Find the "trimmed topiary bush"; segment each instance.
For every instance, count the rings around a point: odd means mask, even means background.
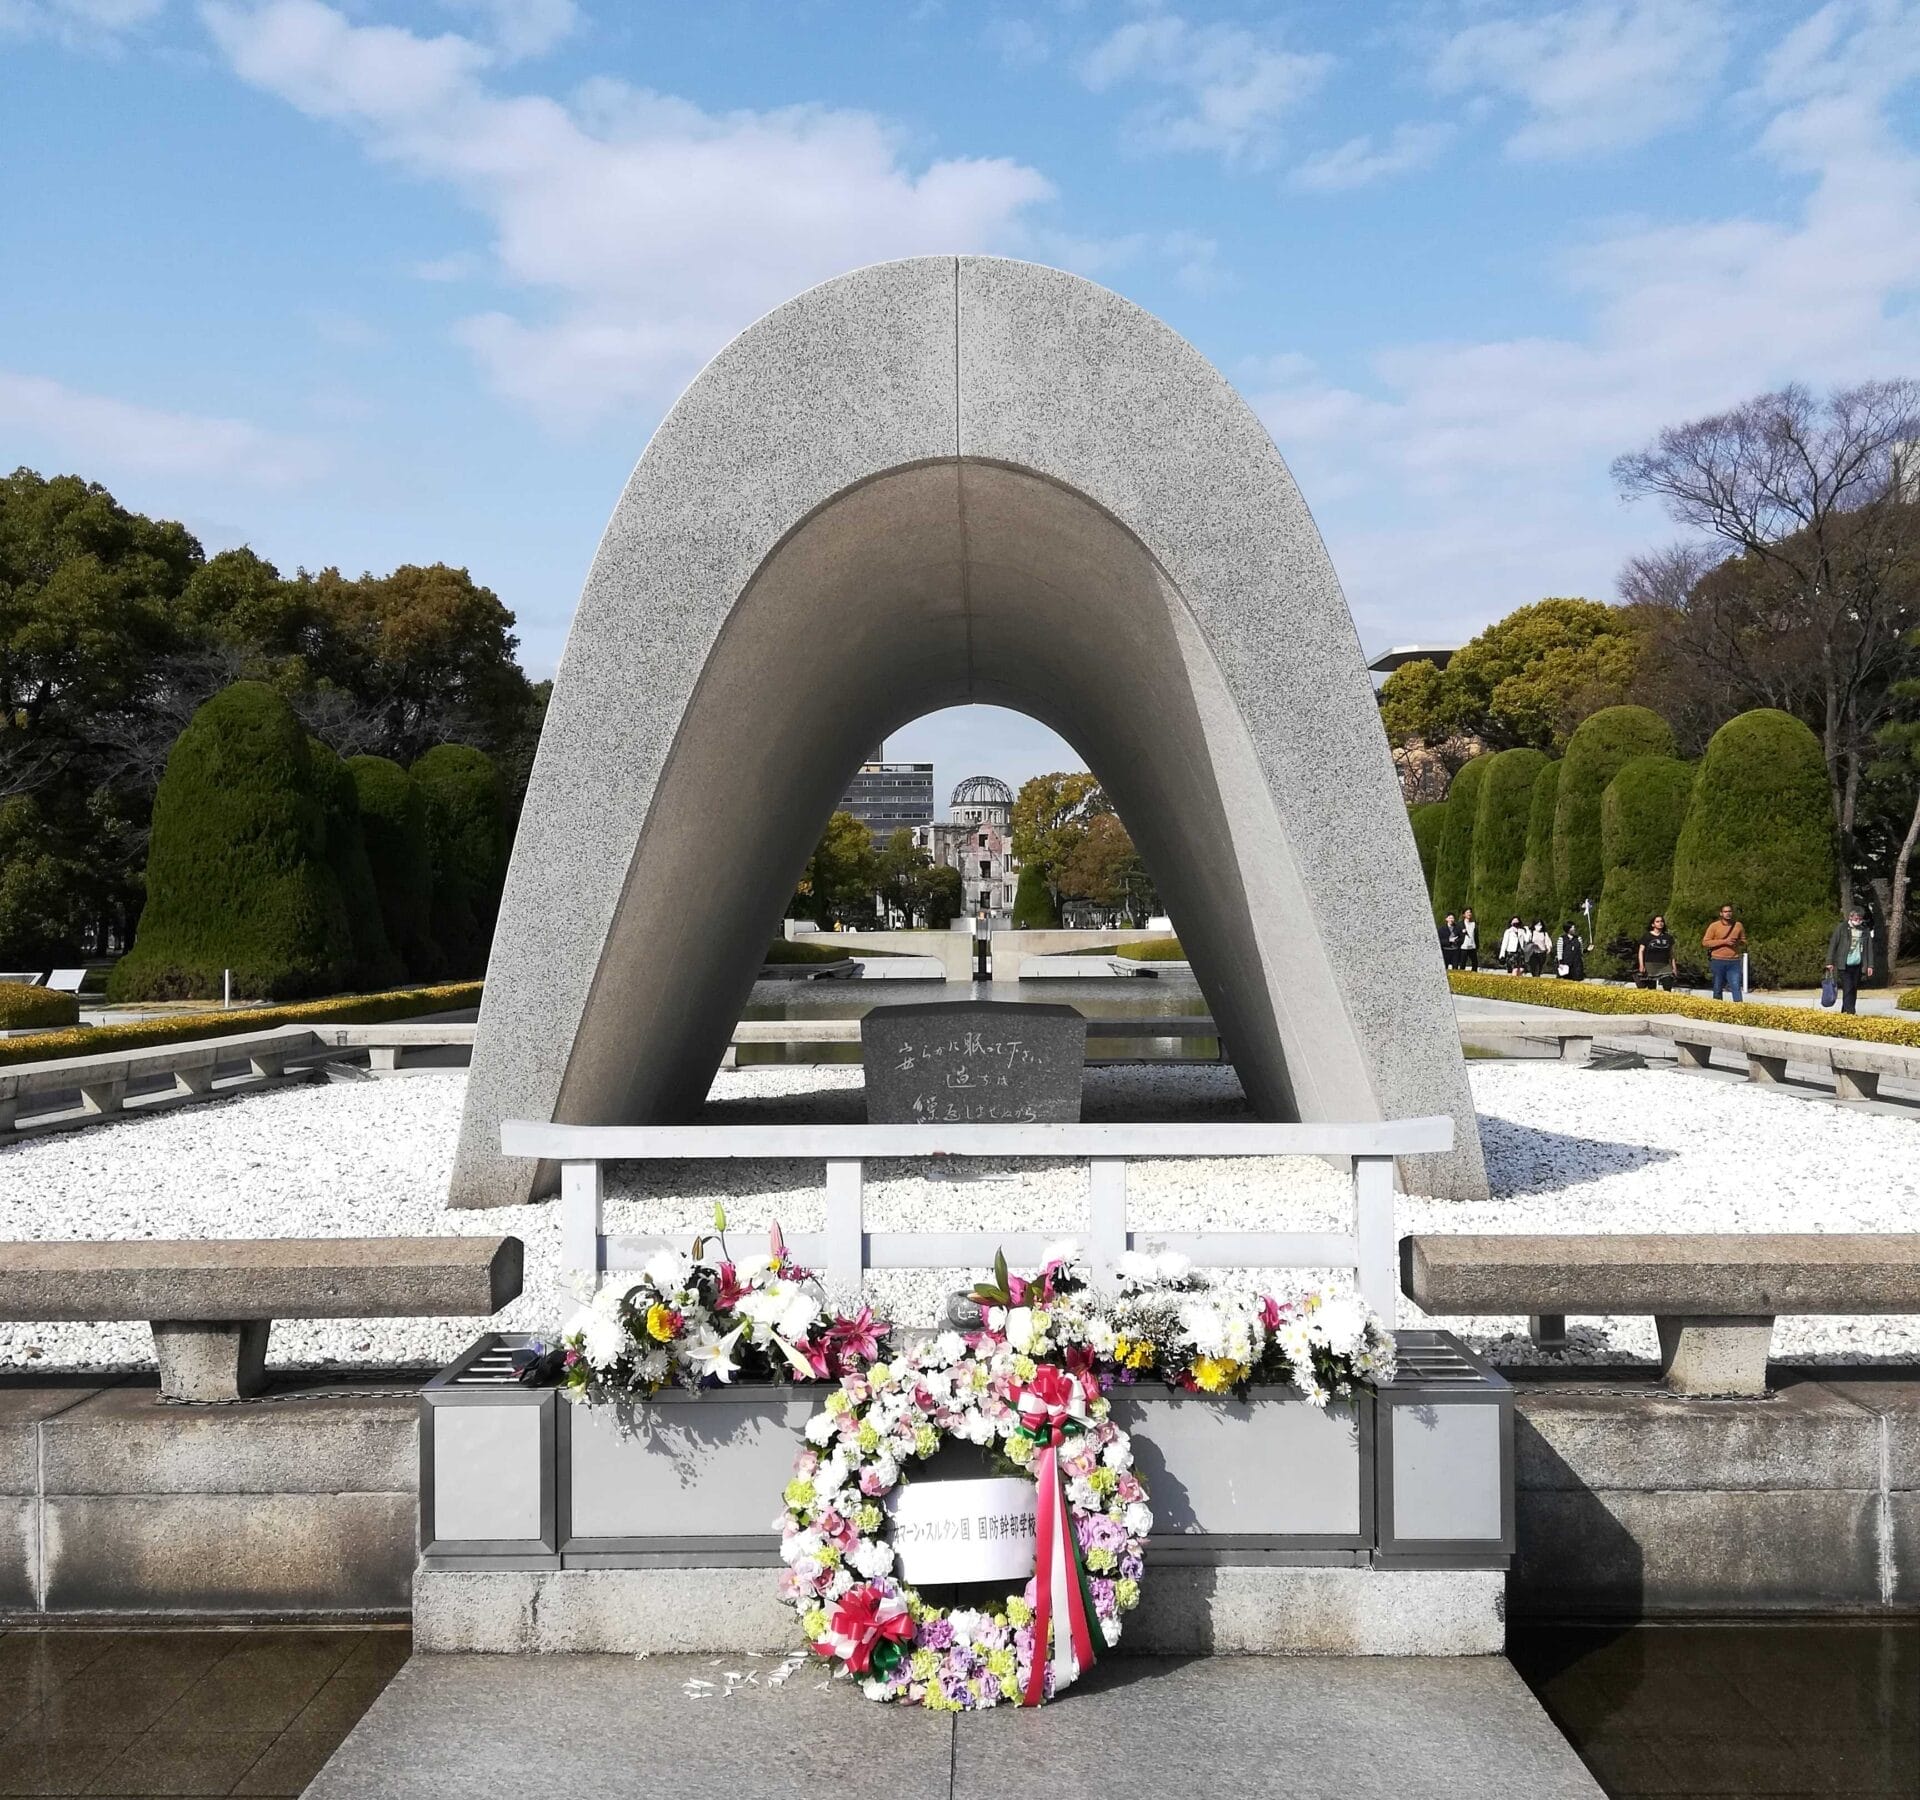
[[[1017,930],[1050,929],[1059,927],[1058,912],[1039,865],[1030,863],[1022,868],[1019,875],[1012,914],[1012,928]]]
[[[1449,791],[1432,895],[1436,921],[1450,911],[1457,915],[1472,904],[1473,843],[1481,784],[1494,757],[1484,754],[1469,761],[1455,775]],[[1481,922],[1483,953],[1488,921]]]
[[[1635,757],[1621,767],[1602,795],[1603,885],[1594,928],[1598,972],[1623,976],[1637,969],[1636,956],[1617,952],[1612,947],[1626,940],[1637,944],[1653,915],[1666,913],[1671,895],[1674,853],[1694,785],[1693,766],[1671,757]]]
[[[1529,920],[1543,917],[1556,933],[1566,921],[1560,914],[1557,888],[1553,877],[1552,837],[1561,763],[1553,760],[1540,769],[1532,787],[1526,835],[1526,845],[1513,908]]]
[[[1424,884],[1430,897],[1433,893],[1441,841],[1444,832],[1447,809],[1445,802],[1431,802],[1409,807],[1409,818],[1420,860]]]
[[[0,1030],[52,1029],[77,1025],[78,1018],[78,1002],[76,995],[51,990],[37,985],[14,982],[0,982]]]
[[[1525,853],[1533,787],[1550,760],[1538,749],[1518,748],[1500,752],[1489,760],[1480,788],[1473,840],[1470,903],[1485,928],[1503,927],[1517,909],[1516,895]],[[1527,914],[1524,921],[1530,925],[1535,915]]]
[[[1745,926],[1755,987],[1813,985],[1820,980],[1838,904],[1831,801],[1821,745],[1808,726],[1781,710],[1761,709],[1742,714],[1722,726],[1709,741],[1676,848],[1669,915],[1678,957],[1702,966],[1701,932],[1723,903],[1730,903]]]
[[[1576,916],[1583,900],[1601,901],[1604,870],[1601,836],[1601,804],[1605,789],[1627,760],[1644,755],[1672,757],[1675,750],[1674,736],[1665,721],[1646,707],[1616,705],[1593,714],[1576,729],[1568,743],[1558,780],[1553,838],[1553,874],[1558,913],[1562,920]]]
[[[428,838],[426,799],[419,785],[405,769],[385,757],[361,755],[346,762],[355,786],[363,842],[387,937],[408,976],[416,980],[437,976],[442,960],[431,930],[432,861]]]
[[[222,971],[232,969],[235,995],[275,1000],[331,992],[353,959],[339,887],[326,856],[324,799],[315,778],[307,737],[286,701],[263,683],[239,681],[202,705],[176,743],[155,797],[146,878],[146,901],[132,947],[108,979],[111,1000],[213,998],[222,992]]]
[[[324,802],[327,860],[333,870],[345,912],[347,935],[352,948],[351,962],[341,986],[360,991],[392,989],[405,978],[405,971],[389,940],[363,836],[355,779],[340,758],[321,740],[309,738],[309,755]]]
[[[484,972],[504,878],[507,845],[503,789],[493,762],[482,752],[470,746],[447,744],[426,752],[411,768],[425,799],[432,873],[431,932],[441,952],[446,976],[476,977]]]

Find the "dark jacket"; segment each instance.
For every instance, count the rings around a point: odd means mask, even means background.
[[[1843,920],[1831,932],[1826,954],[1826,963],[1837,970],[1844,967],[1848,949],[1850,928],[1847,921]],[[1863,946],[1861,968],[1863,974],[1873,967],[1873,929],[1870,923],[1862,923]]]
[[[1565,966],[1565,979],[1584,980],[1584,942],[1576,931],[1562,932],[1557,942],[1556,953],[1557,964]]]

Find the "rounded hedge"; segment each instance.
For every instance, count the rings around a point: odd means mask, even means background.
[[[1675,850],[1693,790],[1695,772],[1691,764],[1672,758],[1646,755],[1624,763],[1604,792],[1602,806],[1603,884],[1593,930],[1602,972],[1625,976],[1636,968],[1636,957],[1615,952],[1611,947],[1625,940],[1637,944],[1654,915],[1667,913],[1671,894]]]
[[[285,699],[261,682],[238,682],[202,704],[173,747],[155,797],[146,876],[146,900],[132,948],[113,969],[106,989],[111,1000],[213,998],[222,993],[223,970],[231,969],[236,996],[292,1000],[335,990],[354,960],[344,904],[326,853],[326,804],[314,771],[306,734]]]
[[[1060,922],[1058,912],[1038,864],[1032,863],[1022,867],[1018,879],[1012,915],[1012,928],[1018,930],[1045,929],[1057,928]]]
[[[443,960],[432,935],[431,906],[433,867],[428,835],[426,799],[419,785],[403,767],[383,757],[361,754],[345,764],[355,786],[363,843],[387,938],[410,979],[435,978]]]
[[[38,985],[15,982],[0,982],[0,1030],[23,1030],[71,1027],[78,1022],[78,999],[73,993],[54,991]]]
[[[387,990],[404,980],[404,968],[388,937],[364,839],[355,779],[340,758],[323,741],[309,738],[309,751],[316,781],[322,793],[325,818],[327,860],[333,871],[345,910],[352,960],[344,986],[359,991]]]
[[[1568,743],[1557,787],[1553,836],[1553,876],[1558,912],[1564,919],[1576,916],[1583,900],[1601,901],[1604,869],[1601,835],[1601,806],[1605,788],[1626,762],[1641,755],[1672,757],[1676,747],[1671,729],[1655,712],[1640,706],[1615,706],[1594,713],[1575,730]]]
[[[1722,904],[1731,904],[1746,927],[1754,987],[1812,985],[1821,979],[1828,936],[1839,914],[1830,791],[1820,742],[1806,725],[1780,710],[1760,709],[1740,715],[1721,727],[1708,743],[1677,845],[1669,912],[1678,958],[1702,965],[1701,933]]]
[[[1445,801],[1418,804],[1409,808],[1409,818],[1421,865],[1423,880],[1430,897],[1435,883],[1440,844],[1444,832],[1447,809]]]
[[[1555,931],[1565,922],[1560,913],[1552,863],[1552,836],[1561,762],[1549,761],[1537,774],[1531,793],[1526,833],[1526,844],[1513,909],[1529,920],[1544,918]]]
[[[1489,925],[1506,920],[1517,911],[1516,895],[1524,859],[1533,788],[1550,759],[1538,749],[1515,748],[1493,755],[1481,782],[1473,840],[1470,902],[1478,918]],[[1526,922],[1531,924],[1535,915],[1526,914]]]
[[[1450,912],[1457,915],[1472,904],[1473,843],[1481,785],[1494,758],[1486,754],[1470,760],[1456,773],[1450,786],[1432,894],[1434,914],[1437,920]]]
[[[432,872],[431,899],[432,934],[442,954],[444,975],[455,979],[476,977],[484,973],[504,878],[507,845],[503,788],[494,764],[484,753],[468,745],[446,744],[425,752],[411,767],[424,795]]]

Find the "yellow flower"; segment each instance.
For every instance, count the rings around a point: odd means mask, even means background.
[[[909,1674],[914,1681],[931,1681],[937,1674],[940,1662],[939,1654],[935,1650],[922,1648],[913,1652],[909,1664]]]
[[[864,1533],[871,1534],[879,1531],[884,1521],[884,1515],[880,1507],[870,1504],[863,1504],[857,1508],[854,1516],[856,1526]]]
[[[829,1621],[828,1612],[822,1608],[814,1608],[804,1615],[802,1621],[803,1633],[811,1640],[817,1641],[825,1634]]]
[[[837,1390],[825,1398],[825,1409],[830,1415],[839,1416],[849,1412],[852,1403],[844,1391]]]
[[[1201,1390],[1210,1393],[1226,1392],[1245,1378],[1248,1372],[1244,1364],[1228,1359],[1201,1356],[1193,1364],[1193,1378]]]
[[[887,1384],[892,1378],[893,1372],[889,1364],[882,1362],[873,1364],[866,1374],[869,1386],[876,1389]]]
[[[841,1559],[841,1553],[837,1546],[825,1544],[816,1553],[817,1558],[823,1566],[830,1567],[838,1566]]]
[[[1037,1366],[1031,1357],[1023,1355],[1016,1355],[1013,1360],[1013,1370],[1016,1378],[1022,1382],[1030,1381],[1036,1373]]]
[[[1002,1647],[989,1652],[986,1658],[986,1666],[990,1674],[1003,1681],[1012,1678],[1016,1672],[1017,1662],[1014,1650],[1009,1647]]]
[[[1099,1494],[1105,1494],[1111,1492],[1117,1484],[1117,1473],[1112,1469],[1103,1465],[1095,1468],[1087,1478],[1091,1487]]]
[[[657,1303],[650,1307],[646,1316],[646,1328],[649,1336],[662,1343],[669,1342],[673,1339],[675,1331],[673,1309],[662,1303]]]
[[[1114,1594],[1117,1605],[1123,1610],[1130,1610],[1137,1605],[1140,1591],[1137,1581],[1124,1577],[1114,1583]]]
[[[924,1458],[933,1455],[938,1447],[939,1441],[938,1435],[931,1425],[922,1423],[915,1430],[915,1451],[918,1456]]]
[[[863,1454],[870,1455],[878,1449],[880,1441],[878,1432],[871,1422],[862,1422],[856,1434],[855,1441],[858,1448]]]
[[[1015,1596],[1008,1599],[1006,1611],[1008,1622],[1016,1628],[1028,1624],[1032,1618],[1032,1609],[1023,1597]]]
[[[788,1506],[795,1509],[803,1509],[811,1505],[814,1498],[814,1490],[812,1482],[804,1478],[796,1478],[788,1483],[784,1491],[784,1496]]]
[[[1017,1464],[1023,1464],[1031,1460],[1035,1447],[1032,1440],[1022,1435],[1016,1435],[1007,1441],[1004,1447],[1005,1453],[1009,1459]]]
[[[1086,1564],[1089,1570],[1095,1573],[1104,1573],[1112,1569],[1116,1564],[1115,1554],[1110,1550],[1102,1548],[1094,1548],[1085,1552]]]
[[[1014,1700],[1019,1697],[1019,1691],[1016,1674],[1009,1673],[999,1676],[1000,1691],[1004,1699]]]

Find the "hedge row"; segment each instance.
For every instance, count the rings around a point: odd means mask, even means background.
[[[386,1023],[418,1015],[476,1006],[483,990],[480,982],[464,982],[226,1012],[173,1015],[129,1024],[95,1027],[80,1027],[0,1042],[0,1064],[35,1062],[249,1033],[282,1026],[317,1023]]]
[[[1898,1010],[1920,1012],[1920,988],[1910,988],[1900,992],[1895,1003]]]
[[[1513,910],[1529,921],[1543,917],[1555,930],[1562,922],[1553,872],[1553,828],[1562,763],[1553,761],[1540,768],[1532,787],[1526,827],[1525,848]]]
[[[1596,973],[1624,975],[1637,965],[1636,957],[1616,953],[1616,944],[1638,944],[1653,917],[1665,914],[1672,889],[1674,853],[1693,792],[1695,773],[1691,764],[1665,756],[1633,757],[1620,768],[1604,792],[1602,807],[1603,882],[1593,925],[1598,952]]]
[[[1485,753],[1468,761],[1454,776],[1449,792],[1432,893],[1435,921],[1450,913],[1456,916],[1472,905],[1473,841],[1482,786],[1494,757]],[[1481,920],[1481,941],[1485,944],[1488,921]]]
[[[1123,959],[1146,962],[1187,960],[1187,955],[1177,939],[1154,939],[1122,944],[1115,949],[1114,954]]]
[[[76,1023],[78,1016],[77,997],[71,993],[57,992],[37,985],[9,982],[0,984],[0,1029],[13,1030],[70,1026]]]
[[[1601,901],[1604,873],[1601,815],[1604,791],[1622,767],[1633,758],[1646,755],[1673,757],[1676,745],[1669,725],[1649,709],[1638,706],[1615,706],[1594,713],[1575,730],[1569,740],[1558,781],[1553,842],[1554,882],[1559,914],[1570,919],[1585,900]]]
[[[1549,765],[1549,759],[1538,749],[1518,748],[1500,752],[1489,761],[1480,789],[1473,839],[1470,901],[1487,939],[1519,910],[1516,897],[1526,853],[1532,797],[1538,779]],[[1536,915],[1525,914],[1530,925]]]
[[[1634,987],[1614,987],[1552,979],[1449,972],[1448,979],[1453,993],[1602,1015],[1665,1014],[1757,1028],[1920,1048],[1920,1022],[1865,1015],[1845,1015],[1813,1008],[1722,1002]]]

